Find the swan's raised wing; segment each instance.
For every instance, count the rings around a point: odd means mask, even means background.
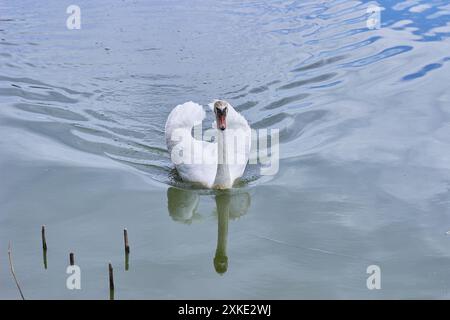
[[[205,112],[202,106],[191,101],[175,107],[169,115],[165,127],[165,134],[167,147],[172,160],[176,167],[178,172],[183,180],[198,183],[209,188],[213,185],[217,168],[217,144],[195,139],[192,135],[192,130],[194,126],[200,125],[205,117]]]

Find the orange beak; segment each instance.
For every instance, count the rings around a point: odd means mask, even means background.
[[[222,131],[226,129],[226,116],[223,114],[219,114],[216,116],[217,124],[218,129],[222,130]]]

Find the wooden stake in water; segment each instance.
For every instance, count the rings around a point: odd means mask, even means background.
[[[125,255],[125,271],[128,271],[129,269],[129,255],[127,252]]]
[[[48,250],[47,249],[46,237],[45,232],[45,225],[42,225],[41,231],[42,239],[42,246],[44,251]]]
[[[124,230],[124,237],[125,255],[125,270],[128,271],[129,267],[129,258],[130,250],[128,238],[128,233],[126,227]]]
[[[48,268],[47,259],[47,250],[43,250],[43,258],[44,268],[46,269]]]
[[[44,268],[47,269],[47,247],[45,231],[45,225],[42,225],[41,232],[42,240],[43,256]]]
[[[69,261],[71,266],[73,266],[75,264],[74,261],[74,253],[71,252],[69,255]]]
[[[130,250],[128,238],[128,233],[126,227],[124,230],[124,239],[125,249],[125,253],[128,254],[130,253]]]
[[[110,296],[110,300],[114,300],[114,283],[113,268],[111,263],[110,262],[108,266],[109,272],[109,282]]]

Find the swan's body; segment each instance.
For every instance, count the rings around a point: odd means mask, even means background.
[[[169,115],[165,127],[165,134],[168,150],[179,174],[183,180],[199,184],[207,188],[227,189],[232,187],[236,179],[242,176],[246,166],[250,152],[251,134],[251,129],[244,117],[239,114],[228,102],[217,100],[210,106],[216,112],[217,119],[213,124],[214,131],[205,133],[216,137],[214,142],[209,142],[197,139],[192,136],[193,127],[199,125],[206,116],[202,106],[193,102],[187,102],[174,108]],[[183,160],[174,161],[174,155],[181,154],[190,156],[189,161]],[[221,121],[220,128],[216,125],[217,121]],[[217,116],[217,113],[221,113],[224,108],[224,114]]]

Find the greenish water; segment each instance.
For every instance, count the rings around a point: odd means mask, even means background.
[[[450,203],[449,48],[450,7],[446,1],[382,1],[381,29],[366,28],[368,2],[352,1],[222,1],[122,1],[80,1],[82,27],[79,31],[66,29],[66,4],[54,1],[42,7],[35,1],[17,1],[0,4],[0,299],[20,299],[9,269],[7,257],[8,242],[12,245],[15,270],[26,299],[109,299],[108,262],[114,266],[115,299],[184,298],[449,298],[450,274]],[[260,176],[258,166],[250,165],[238,187],[228,192],[195,190],[176,180],[164,140],[164,122],[173,106],[191,100],[205,105],[214,98],[228,99],[248,120],[252,128],[280,128],[280,171],[274,176]],[[66,285],[69,252],[75,253],[75,262],[81,269],[81,290],[67,290]],[[381,268],[381,290],[366,289],[367,267],[376,264]],[[131,251],[126,271],[122,229],[128,229]],[[41,245],[41,225],[46,225],[48,250],[45,270]]]

